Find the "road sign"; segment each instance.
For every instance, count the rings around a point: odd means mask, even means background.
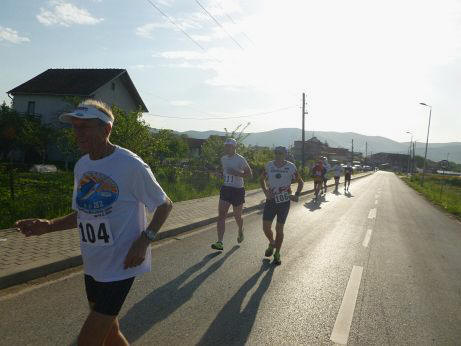
[[[440,161],[440,167],[445,170],[447,170],[449,167],[449,161],[445,160],[441,160],[443,161]]]

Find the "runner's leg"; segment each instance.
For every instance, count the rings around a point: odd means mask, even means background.
[[[285,225],[277,222],[276,225],[276,235],[275,244],[276,252],[280,252],[281,247],[283,242],[284,236],[283,230]]]
[[[263,220],[263,229],[264,233],[270,244],[275,245],[275,242],[273,237],[273,233],[271,228],[272,224],[272,221],[269,221]]]
[[[243,217],[242,219],[243,204],[237,206],[233,206],[233,209],[234,217],[238,226],[239,230],[239,232],[242,232],[243,230]]]
[[[82,328],[78,337],[78,346],[98,346],[106,344],[109,345],[129,345],[127,341],[119,329],[119,325],[117,320],[117,316],[113,316],[102,314],[92,310],[88,316]],[[108,336],[112,339],[107,340]]]
[[[225,233],[225,220],[227,216],[230,205],[230,203],[221,199],[220,199],[218,207],[218,218],[217,227],[218,241],[221,242],[223,241],[224,231]]]

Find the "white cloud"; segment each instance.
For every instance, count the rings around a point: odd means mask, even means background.
[[[155,29],[160,28],[171,29],[173,28],[172,24],[166,23],[148,23],[136,28],[135,32],[137,36],[139,36],[150,39],[153,38],[153,33]]]
[[[47,26],[56,25],[60,25],[68,27],[73,24],[88,25],[94,25],[100,23],[104,18],[97,18],[90,14],[87,10],[83,8],[79,8],[70,3],[64,1],[58,0],[53,0],[48,2],[49,9],[40,8],[40,13],[36,17],[39,22]]]
[[[174,100],[170,102],[171,105],[176,106],[188,106],[194,104],[190,101],[186,100]]]
[[[0,41],[4,40],[13,43],[18,44],[24,42],[28,42],[31,40],[28,38],[19,36],[17,31],[7,27],[4,27],[0,26]]]

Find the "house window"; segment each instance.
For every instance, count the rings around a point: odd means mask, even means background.
[[[115,84],[113,81],[111,84],[111,90],[113,90],[114,92],[115,88]]]
[[[31,115],[35,114],[35,101],[29,101],[28,104],[27,110],[27,114]]]

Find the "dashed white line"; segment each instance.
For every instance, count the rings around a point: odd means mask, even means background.
[[[370,210],[368,217],[370,219],[376,218],[376,208],[374,208]]]
[[[329,340],[342,345],[346,345],[348,340],[351,325],[354,312],[359,289],[363,270],[363,267],[359,266],[354,266],[351,273],[337,317]]]
[[[368,247],[369,242],[371,238],[372,233],[372,229],[368,229],[363,242],[362,244],[364,247]]]

